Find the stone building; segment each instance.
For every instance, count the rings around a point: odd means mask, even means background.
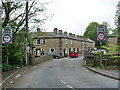
[[[120,42],[120,39],[116,37],[118,37],[112,34],[110,34],[107,36],[107,44],[109,48],[115,48],[113,46],[116,46],[118,44],[118,42]],[[117,50],[108,50],[109,53],[117,54]],[[112,45],[114,45],[112,46]]]
[[[95,42],[89,39],[85,38],[80,38],[79,35],[71,34],[73,33],[64,32],[61,30],[56,29],[58,28],[54,28],[53,32],[46,32],[49,34],[46,36],[34,36],[33,39],[35,45],[34,52],[35,55],[40,55],[42,51],[47,52],[54,52],[59,55],[64,56],[70,55],[69,54],[70,51],[75,51],[81,53],[82,53],[85,48],[86,50],[92,48],[96,47],[95,46]]]

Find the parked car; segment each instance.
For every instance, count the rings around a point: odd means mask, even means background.
[[[90,52],[92,53],[90,54],[93,54],[101,51],[99,50],[94,50]],[[106,54],[107,53],[106,50],[102,49],[101,52],[102,50],[102,54]]]
[[[99,50],[95,50],[91,51],[91,54],[97,53],[98,51]]]
[[[78,53],[74,51],[72,51],[71,53],[70,51],[69,57],[71,58],[75,57],[76,59],[78,57]]]
[[[61,58],[59,57],[61,56],[53,52],[48,52],[45,54],[52,55],[53,55],[53,58],[57,59]]]

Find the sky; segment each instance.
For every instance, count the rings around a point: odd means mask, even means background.
[[[49,32],[53,31],[54,28],[58,28],[59,30],[68,31],[66,32],[71,33],[79,35],[83,35],[87,26],[92,22],[98,22],[100,25],[103,22],[108,22],[112,28],[114,28],[116,27],[114,23],[116,10],[117,10],[116,6],[119,0],[52,0],[52,3],[51,3],[47,5],[49,15],[50,14],[54,14],[54,16],[48,20],[46,22],[43,26],[43,28],[45,28],[47,32]]]

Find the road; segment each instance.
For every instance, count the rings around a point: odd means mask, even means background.
[[[30,70],[22,72],[15,77],[15,80],[11,81],[10,80],[10,84],[9,88],[70,88],[74,90],[76,89],[74,88],[118,88],[118,81],[107,77],[96,74],[88,70],[84,67],[83,66],[82,56],[77,57],[79,58],[70,58],[54,59],[50,61],[45,62],[36,66],[33,66]]]

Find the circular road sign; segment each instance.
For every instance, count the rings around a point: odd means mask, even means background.
[[[6,43],[10,43],[12,40],[12,36],[8,34],[7,34],[3,36],[3,41]]]
[[[99,32],[97,36],[98,40],[102,41],[106,39],[106,36],[104,32]]]

